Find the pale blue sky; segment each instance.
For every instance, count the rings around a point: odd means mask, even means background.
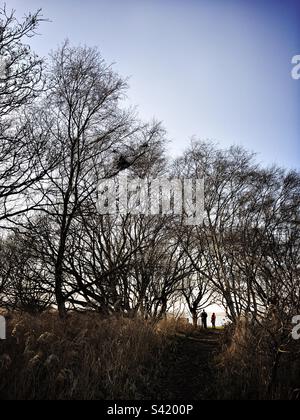
[[[7,6],[16,8],[19,16],[28,11],[43,8],[44,15],[53,21],[42,26],[40,36],[31,43],[37,52],[45,56],[67,37],[75,44],[80,43],[99,47],[105,59],[116,62],[115,68],[124,76],[130,76],[129,102],[138,106],[141,117],[147,119],[154,117],[163,121],[171,140],[170,151],[174,154],[180,153],[188,143],[191,136],[218,141],[221,145],[240,144],[257,153],[260,161],[296,168],[300,167],[300,81],[291,79],[292,57],[300,52],[300,0],[261,0],[122,0],[8,0]]]

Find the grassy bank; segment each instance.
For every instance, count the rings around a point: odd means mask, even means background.
[[[15,315],[10,317],[8,324],[8,339],[0,343],[0,399],[81,399],[85,400],[104,399],[138,399],[159,398],[157,387],[158,377],[162,369],[163,355],[171,345],[172,326],[168,323],[157,326],[139,319],[114,318],[104,319],[92,314],[73,314],[65,321],[59,320],[56,315],[47,313],[38,317]]]

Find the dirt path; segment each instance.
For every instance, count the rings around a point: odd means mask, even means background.
[[[214,371],[213,358],[218,349],[219,340],[222,333],[218,331],[209,331],[206,332],[198,331],[189,336],[183,335],[177,335],[173,353],[168,356],[165,367],[165,371],[163,381],[163,398],[179,400],[200,400],[213,399]]]

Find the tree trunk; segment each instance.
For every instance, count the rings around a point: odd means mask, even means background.
[[[193,324],[194,328],[197,328],[198,326],[198,315],[196,311],[192,311],[192,316]]]
[[[281,354],[277,348],[276,347],[276,352],[273,363],[271,371],[271,374],[268,386],[267,393],[268,396],[271,400],[273,397],[273,392],[276,385],[278,371],[280,363],[282,352]]]
[[[56,262],[55,271],[55,293],[56,301],[60,318],[65,319],[67,315],[65,298],[63,292],[63,263],[65,248],[65,241],[62,241],[59,250]]]
[[[58,273],[56,269],[55,280],[55,293],[56,301],[60,318],[65,319],[67,315],[65,300],[62,290],[62,273]]]

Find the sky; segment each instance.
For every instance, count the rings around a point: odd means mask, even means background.
[[[44,16],[50,19],[52,23],[43,23],[39,31],[40,35],[30,42],[37,53],[46,56],[67,38],[74,44],[84,44],[98,47],[106,61],[115,63],[115,68],[123,77],[129,77],[128,104],[137,105],[141,118],[147,120],[154,118],[162,121],[168,133],[170,153],[175,157],[187,147],[192,136],[203,140],[210,139],[225,147],[235,144],[241,145],[258,154],[257,159],[268,166],[274,163],[289,168],[300,169],[300,80],[295,80],[291,77],[292,57],[300,54],[300,0],[175,0],[7,0],[7,7],[16,9],[18,17],[42,7]]]

